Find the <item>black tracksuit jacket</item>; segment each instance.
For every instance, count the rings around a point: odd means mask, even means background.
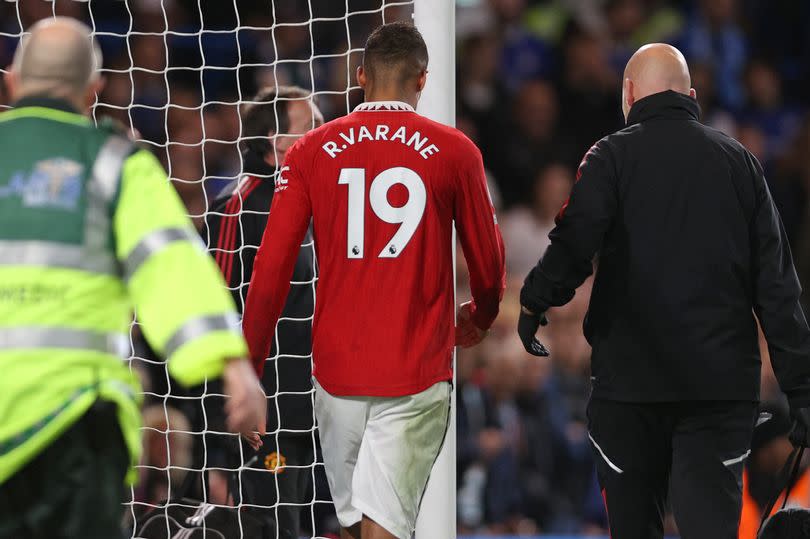
[[[279,428],[288,431],[305,431],[300,434],[310,437],[313,426],[311,367],[311,332],[314,309],[314,282],[316,270],[312,236],[307,232],[294,269],[290,291],[277,330],[279,355],[275,341],[271,351],[271,357],[278,357],[265,366],[262,383],[268,396],[268,433]],[[230,288],[239,312],[243,312],[253,268],[253,263],[266,226],[274,190],[275,169],[266,165],[261,157],[248,152],[244,157],[245,175],[225,188],[217,197],[206,214],[202,237],[220,268]]]
[[[694,400],[757,400],[759,396],[760,364],[755,314],[762,324],[777,379],[793,405],[810,405],[810,333],[799,300],[801,290],[783,227],[758,161],[738,142],[700,123],[698,105],[691,97],[667,90],[635,102],[625,128],[596,142],[583,159],[569,200],[560,213],[548,249],[527,278],[520,302],[535,312],[566,303],[592,271],[592,260],[597,254],[597,271],[584,331],[592,347],[593,397],[630,402],[656,402]]]

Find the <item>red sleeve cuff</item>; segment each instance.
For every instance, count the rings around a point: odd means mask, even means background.
[[[478,308],[477,304],[473,301],[471,305],[471,320],[476,327],[486,332],[491,326],[498,314],[497,306],[497,302],[495,303],[496,307],[494,313]]]

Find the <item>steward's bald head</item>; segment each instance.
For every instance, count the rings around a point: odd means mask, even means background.
[[[691,88],[691,79],[686,61],[682,53],[676,48],[670,45],[661,43],[652,43],[644,46],[634,53],[628,62],[624,72],[623,95],[623,111],[626,119],[634,102],[653,94],[670,90],[687,95],[695,96],[694,89]]]
[[[15,100],[28,95],[40,95],[66,99],[71,101],[84,103],[87,93],[91,90],[95,91],[100,79],[101,53],[87,26],[75,19],[64,17],[43,19],[30,28],[30,34],[23,37],[16,51],[10,73],[11,77],[10,86]]]

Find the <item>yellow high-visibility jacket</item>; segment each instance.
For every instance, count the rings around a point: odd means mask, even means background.
[[[109,129],[99,128],[61,101],[42,98],[22,100],[14,109],[0,114],[0,484],[9,478],[75,422],[100,398],[116,402],[120,425],[134,465],[141,454],[139,384],[127,361],[130,348],[128,332],[133,310],[150,345],[167,358],[169,371],[178,381],[189,386],[220,375],[226,358],[247,355],[234,305],[212,259],[206,253],[176,193],[155,156]]]

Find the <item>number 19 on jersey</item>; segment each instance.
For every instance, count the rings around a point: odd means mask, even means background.
[[[422,220],[426,204],[426,188],[420,176],[412,170],[404,167],[393,167],[380,172],[371,183],[369,191],[369,198],[372,210],[379,219],[389,224],[401,224],[398,229],[378,255],[379,258],[397,258],[412,238]],[[364,258],[366,171],[362,168],[343,168],[340,173],[338,183],[348,187],[347,257],[351,259]],[[393,207],[388,200],[389,190],[399,183],[407,189],[408,201],[401,207]]]

